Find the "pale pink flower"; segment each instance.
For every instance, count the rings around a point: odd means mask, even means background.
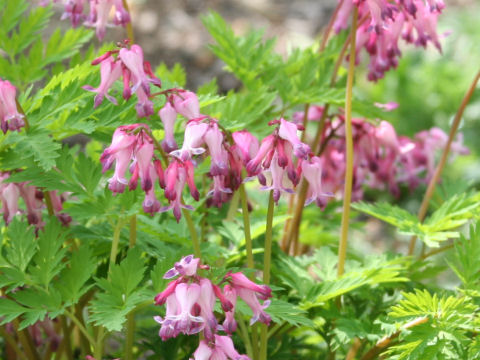
[[[195,93],[188,91],[182,91],[177,95],[173,95],[172,99],[175,110],[184,117],[189,120],[195,119],[200,117],[200,109],[198,97]]]
[[[162,142],[162,147],[165,152],[169,153],[179,148],[176,142],[174,136],[174,127],[177,116],[177,113],[171,104],[167,101],[163,108],[159,111],[159,115],[163,124],[164,128],[164,138]]]
[[[208,124],[195,120],[191,120],[193,121],[189,121],[185,129],[184,135],[184,139],[183,144],[181,149],[173,151],[169,154],[183,161],[191,160],[192,155],[198,155],[204,153],[205,149],[201,147],[204,143],[204,136],[209,126]]]
[[[17,109],[16,100],[16,88],[7,80],[2,81],[0,78],[0,127],[4,134],[7,130],[16,131],[20,131],[20,128],[25,126],[24,117]]]
[[[117,100],[112,96],[108,95],[107,91],[111,88],[115,81],[119,79],[122,74],[121,67],[120,63],[116,62],[114,58],[111,56],[101,62],[100,66],[101,78],[100,86],[96,89],[89,85],[83,86],[83,89],[97,93],[94,99],[94,106],[95,108],[99,106],[105,97],[110,101],[116,105],[118,104]]]

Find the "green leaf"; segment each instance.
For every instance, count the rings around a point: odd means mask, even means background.
[[[476,287],[480,281],[480,223],[477,222],[476,227],[470,226],[470,233],[468,238],[462,235],[459,240],[454,242],[454,247],[455,251],[453,260],[447,262],[448,264],[463,283],[467,289]]]
[[[396,206],[386,203],[369,204],[362,202],[352,204],[353,208],[368,214],[384,221],[396,227],[400,233],[407,235],[413,235],[417,236],[427,245],[433,247],[438,247],[440,242],[445,241],[450,238],[458,238],[460,235],[456,229],[478,215],[478,209],[480,205],[480,193],[466,194],[456,195],[446,201],[429,217],[422,224],[416,216]]]
[[[62,295],[62,300],[69,306],[76,303],[79,299],[90,287],[84,285],[91,277],[96,267],[96,260],[91,249],[86,245],[82,245],[79,249],[72,253],[69,265],[60,272],[59,281],[55,286]]]
[[[32,157],[37,164],[45,170],[48,170],[55,166],[55,160],[59,155],[58,151],[61,147],[61,145],[53,140],[48,131],[44,129],[32,128],[30,131],[12,134],[9,135],[5,144],[15,144],[15,151],[22,156],[23,159]]]
[[[65,263],[62,261],[65,255],[67,249],[62,246],[68,235],[68,230],[62,227],[59,221],[54,217],[50,217],[43,230],[39,232],[38,241],[38,250],[33,259],[33,263],[28,270],[34,280],[43,285],[45,289],[49,288],[51,280],[65,267]]]
[[[314,322],[307,317],[307,312],[299,308],[295,305],[288,302],[276,299],[273,299],[270,305],[266,310],[267,313],[271,315],[273,321],[277,323],[286,322],[296,327],[303,326],[314,327]]]
[[[20,221],[16,216],[9,225],[7,232],[7,239],[9,239],[8,246],[4,247],[5,251],[5,256],[9,263],[22,272],[24,272],[29,264],[36,251],[37,246],[37,242],[35,238],[33,226],[30,226],[25,222]]]
[[[90,321],[105,327],[110,331],[120,331],[128,313],[132,310],[139,304],[150,297],[143,288],[138,287],[143,278],[145,270],[144,262],[141,257],[141,252],[139,248],[133,248],[128,251],[127,257],[118,265],[113,265],[111,270],[109,279],[97,279],[97,284],[102,291],[97,293],[95,298],[90,305],[91,316]]]

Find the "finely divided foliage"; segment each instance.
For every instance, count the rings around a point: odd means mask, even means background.
[[[393,71],[402,60],[398,42],[443,49],[435,26],[445,7],[442,0],[340,0],[320,41],[305,49],[295,48],[285,55],[277,54],[275,38],[266,39],[262,30],[251,30],[239,37],[220,15],[212,11],[201,17],[214,42],[208,47],[243,86],[221,94],[215,78],[193,91],[186,88],[186,71],[180,65],[150,64],[144,57],[142,45],[134,42],[135,13],[126,0],[0,0],[0,214],[0,358],[5,359],[97,359],[117,357],[124,359],[262,360],[271,359],[478,359],[480,351],[480,222],[480,192],[437,182],[447,159],[469,154],[453,124],[449,134],[436,126],[405,137],[388,121],[390,112],[409,103],[377,103],[352,90],[356,67],[374,83]],[[113,26],[126,33],[124,42],[86,45],[96,36],[100,42]],[[403,239],[380,224],[379,220],[396,228],[399,234],[412,237],[409,255],[403,255]],[[477,74],[453,122],[458,123],[479,79]],[[425,214],[417,212],[415,198],[427,188]],[[338,245],[339,233],[347,234],[351,222],[349,251]],[[60,12],[71,28],[51,29]],[[71,135],[84,134],[88,143],[72,142]],[[414,247],[416,237],[422,241],[422,249]],[[354,183],[345,186],[350,173]]]

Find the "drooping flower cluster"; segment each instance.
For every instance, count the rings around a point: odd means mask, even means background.
[[[320,159],[312,154],[309,146],[301,141],[297,135],[297,131],[303,129],[302,125],[293,122],[289,122],[283,119],[271,121],[269,125],[279,125],[272,133],[263,139],[258,150],[251,159],[246,162],[246,169],[249,176],[257,176],[259,182],[263,185],[262,190],[272,190],[274,200],[277,204],[282,192],[293,193],[293,188],[297,186],[302,177],[310,184],[308,198],[306,204],[315,201],[318,206],[323,206],[325,202],[323,198],[328,195],[322,189],[322,169]],[[266,174],[269,174],[269,180],[267,180]],[[285,184],[289,181],[291,186]]]
[[[210,156],[211,164],[209,175],[213,180],[213,185],[208,194],[207,205],[219,206],[229,200],[231,195],[242,182],[242,164],[235,143],[235,136],[229,141],[227,133],[221,128],[217,120],[200,113],[199,102],[195,93],[173,88],[172,95],[168,96],[165,106],[158,112],[164,125],[165,135],[162,145],[163,149],[174,158],[173,162],[192,163],[194,155],[200,155],[206,152]],[[179,150],[173,135],[174,124],[179,113],[189,121],[185,128],[183,146]],[[192,192],[192,197],[197,199]]]
[[[180,334],[192,335],[203,331],[204,337],[194,355],[194,360],[222,359],[245,360],[250,358],[237,352],[230,337],[237,327],[234,317],[237,298],[242,299],[251,309],[253,313],[250,324],[259,321],[268,325],[272,319],[264,310],[270,303],[268,299],[272,297],[271,289],[265,285],[257,285],[240,272],[236,273],[228,272],[224,277],[220,285],[225,282],[223,289],[207,278],[198,275],[197,269],[208,269],[208,266],[201,265],[199,259],[190,255],[183,258],[163,276],[167,279],[178,278],[170,282],[164,291],[158,294],[155,298],[156,305],[166,305],[166,317],[155,316],[155,320],[161,325],[159,335],[164,341]],[[218,298],[226,318],[220,326],[214,312],[215,302]],[[228,335],[218,335],[223,331]],[[260,305],[260,300],[265,301]]]
[[[400,196],[400,185],[405,184],[412,190],[421,184],[427,184],[433,175],[435,168],[435,159],[438,151],[445,147],[448,137],[441,129],[435,128],[417,133],[413,139],[403,136],[398,136],[392,125],[385,121],[381,121],[377,127],[364,119],[354,118],[352,122],[353,128],[354,154],[354,169],[353,200],[362,200],[364,188],[383,189],[387,188],[394,196]],[[345,174],[345,152],[344,119],[341,114],[331,119],[327,119],[322,137],[323,146],[317,165],[323,170],[321,180],[324,191],[330,193],[340,193],[343,189],[343,181]],[[456,141],[452,145],[452,154],[468,154],[468,149],[463,146],[461,134],[459,134]],[[295,115],[298,119],[303,117],[303,112]],[[318,120],[312,112],[311,120]]]
[[[363,47],[370,56],[368,79],[374,81],[383,78],[385,72],[396,67],[401,53],[398,43],[401,38],[407,42],[424,47],[430,42],[441,52],[441,46],[436,29],[438,17],[445,5],[442,0],[339,0],[341,3],[334,26],[336,32],[347,28],[350,16],[354,6],[358,6],[360,25],[357,30],[356,44],[357,58]]]
[[[154,156],[154,146],[152,138],[150,136],[150,128],[145,124],[132,124],[118,127],[114,132],[111,145],[105,149],[101,156],[100,160],[103,166],[103,173],[115,165],[114,175],[108,180],[110,190],[115,193],[123,193],[128,184],[129,190],[137,189],[138,179],[140,179],[142,189],[145,193],[145,198],[143,202],[143,208],[145,212],[152,214],[160,210],[160,203],[155,196],[154,185],[157,180],[162,188],[165,188],[165,180],[162,165],[160,160]],[[127,168],[131,174],[130,180],[126,179]]]
[[[14,216],[24,212],[20,207],[19,202],[22,198],[25,205],[28,223],[34,225],[38,228],[43,227],[42,216],[42,210],[46,208],[44,194],[41,190],[34,186],[29,185],[27,181],[18,183],[12,182],[9,183],[5,181],[10,177],[10,172],[0,172],[0,202],[2,205],[2,212],[4,220],[7,225],[13,220]],[[54,212],[57,217],[63,224],[67,225],[71,221],[71,217],[67,214],[62,212],[63,208],[62,204],[65,200],[67,194],[60,194],[56,191],[49,192]]]
[[[58,2],[64,4],[64,12],[61,19],[70,19],[73,27],[76,27],[82,23],[87,26],[96,28],[96,34],[99,40],[103,39],[106,32],[106,28],[112,24],[117,26],[121,26],[125,27],[130,21],[130,17],[129,13],[125,8],[122,0],[53,0],[54,4]],[[41,5],[45,6],[51,2],[48,0],[42,0]],[[110,20],[110,15],[113,9],[113,19]]]
[[[94,107],[98,107],[102,102],[105,97],[113,103],[117,105],[117,100],[112,96],[107,93],[116,81],[122,78],[124,87],[123,90],[123,96],[127,101],[135,92],[138,100],[136,107],[138,117],[148,117],[154,113],[153,104],[150,98],[151,93],[150,88],[150,83],[161,88],[161,82],[154,74],[148,61],[144,61],[143,51],[140,46],[134,44],[129,48],[124,46],[119,50],[114,50],[110,51],[93,61],[92,65],[100,64],[101,80],[99,85],[96,89],[89,85],[82,87],[86,90],[91,91],[97,94],[94,99]]]
[[[25,126],[24,117],[17,109],[16,100],[16,88],[7,80],[0,80],[0,127],[4,134],[9,130],[14,131],[18,131]]]

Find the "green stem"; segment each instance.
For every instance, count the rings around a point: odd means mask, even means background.
[[[247,264],[247,268],[254,269],[253,247],[252,243],[250,221],[249,213],[248,208],[248,203],[245,185],[242,183],[240,186],[239,191],[242,207],[242,212],[244,228],[245,244],[246,248]],[[252,344],[251,355],[254,360],[258,360],[258,330],[257,326],[252,326]],[[253,272],[250,277],[252,280],[254,276]],[[247,340],[250,341],[250,338]]]
[[[250,222],[247,197],[245,186],[243,183],[240,186],[239,191],[242,207],[242,211],[244,228],[245,242],[247,258],[247,268],[254,269],[253,249],[252,242],[250,224]]]
[[[76,318],[74,314],[69,311],[65,309],[64,312],[66,316],[72,320],[83,335],[84,335],[91,345],[94,345],[96,342],[92,335],[91,335],[83,325],[80,320]]]
[[[124,350],[125,348],[125,355],[124,360],[133,360],[133,350],[135,327],[135,321],[134,310],[132,310],[127,316],[126,332],[125,345]],[[136,244],[137,232],[137,219],[136,215],[132,215],[130,219],[130,229],[129,244],[129,248],[133,248]]]
[[[355,65],[355,52],[357,17],[358,19],[358,8],[354,7],[351,35],[350,52],[345,104],[345,128],[346,150],[346,162],[345,183],[343,201],[343,207],[341,227],[341,234],[338,253],[338,262],[337,275],[339,276],[343,275],[347,248],[349,221],[351,196],[352,195],[353,173],[353,148],[352,125],[352,98],[354,77]]]
[[[47,209],[49,216],[54,216],[54,211],[52,202],[51,198],[50,193],[49,191],[45,191],[43,192],[45,200],[45,201],[47,208]]]
[[[264,259],[263,280],[264,284],[268,285],[270,281],[271,255],[273,228],[274,201],[273,196],[273,189],[269,195],[269,200],[267,214],[266,227],[265,240]],[[260,334],[260,360],[267,360],[267,353],[268,329],[266,324],[262,324]]]
[[[187,224],[192,240],[194,252],[195,257],[200,258],[201,256],[200,245],[196,230],[191,216],[187,209],[183,209],[183,214],[187,223]]]
[[[239,193],[235,191],[230,201],[230,203],[226,218],[225,220],[228,221],[233,221],[234,218],[238,209],[239,200]]]
[[[121,232],[124,222],[123,218],[119,218],[116,226],[114,230],[111,250],[108,271],[108,278],[110,275],[112,268],[115,264],[118,250]],[[101,325],[98,329],[96,340],[94,343],[95,345],[94,357],[97,359],[102,359],[103,353],[103,342],[105,335],[105,330]]]
[[[64,345],[66,354],[68,360],[72,360],[74,359],[73,354],[73,349],[71,341],[71,332],[72,328],[68,326],[65,316],[61,316],[61,324],[62,328]]]
[[[253,359],[256,359],[257,354],[255,354],[253,350],[252,343],[249,336],[247,328],[243,319],[240,314],[237,318],[237,324],[239,325],[240,333],[242,336],[247,353],[248,356]]]
[[[127,35],[132,44],[133,43],[135,42],[133,29],[132,20],[132,16],[128,5],[127,0],[123,0],[123,5],[126,11],[129,13],[130,17],[130,22],[127,23],[126,26]]]
[[[137,217],[136,215],[132,215],[130,219],[130,223],[129,242],[129,248],[130,248],[134,247],[136,243],[137,233]]]
[[[108,276],[110,276],[110,272],[112,268],[112,267],[115,263],[118,250],[119,243],[121,231],[123,224],[123,219],[120,218],[118,221],[116,226],[114,230],[112,243],[110,255],[110,260],[108,270]]]

